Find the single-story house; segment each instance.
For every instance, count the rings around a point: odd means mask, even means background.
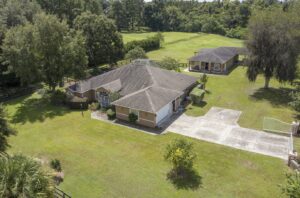
[[[196,52],[194,56],[188,59],[189,65],[189,71],[194,71],[206,73],[225,74],[229,73],[232,67],[236,65],[239,59],[239,55],[244,55],[248,54],[246,48],[232,47],[220,47],[216,48],[207,48],[203,49],[198,52]]]
[[[153,65],[150,60],[137,60],[127,65],[103,74],[91,78],[83,81],[78,82],[68,88],[69,93],[81,97],[87,97],[89,101],[99,101],[100,105],[106,107],[104,106],[115,105],[117,119],[127,120],[130,113],[135,113],[138,117],[137,123],[150,127],[157,127],[174,113],[177,111],[181,103],[189,93],[192,88],[196,85],[197,79],[194,77],[172,71],[162,69]]]

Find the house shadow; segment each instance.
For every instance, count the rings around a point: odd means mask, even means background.
[[[53,118],[57,116],[62,116],[70,111],[67,107],[60,105],[62,106],[55,106],[50,103],[48,99],[44,98],[24,98],[23,100],[19,101],[20,105],[20,106],[16,107],[16,112],[12,115],[11,119],[11,123],[18,124],[23,124],[27,122],[33,123],[38,121],[41,122],[48,118]]]
[[[267,88],[261,88],[256,91],[251,95],[250,96],[251,99],[259,101],[262,100],[266,100],[270,102],[273,106],[288,106],[288,103],[292,101],[292,99],[290,95],[293,90],[294,89],[288,88],[284,88],[280,87],[282,88],[271,88],[265,89]]]
[[[197,171],[193,169],[189,170],[186,170],[184,175],[180,176],[179,177],[173,169],[171,171],[167,173],[167,180],[168,180],[173,184],[176,189],[192,190],[196,190],[201,187],[202,187],[202,178],[198,173]]]

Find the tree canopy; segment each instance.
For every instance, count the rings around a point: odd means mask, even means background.
[[[52,90],[63,80],[63,77],[68,76],[79,77],[87,64],[87,59],[85,49],[85,42],[84,38],[80,32],[70,31],[68,26],[65,21],[60,22],[55,15],[38,14],[35,18],[34,24],[27,23],[23,26],[12,28],[7,32],[2,49],[3,49],[3,57],[21,79],[23,84],[41,81],[46,83]]]
[[[255,81],[258,75],[259,74],[263,74],[265,78],[265,88],[269,87],[270,78],[274,77],[281,82],[292,82],[296,76],[298,53],[299,55],[298,41],[294,32],[295,24],[291,23],[291,14],[285,12],[277,8],[276,9],[267,11],[260,11],[253,15],[250,21],[249,28],[249,36],[246,42],[249,53],[247,76],[250,81]]]
[[[1,103],[0,106],[0,153],[5,151],[9,145],[7,141],[7,138],[12,135],[15,135],[16,133],[16,131],[10,127],[8,123],[7,116],[4,106]]]
[[[12,198],[23,197],[53,197],[54,191],[54,186],[51,177],[49,173],[43,169],[40,163],[30,158],[20,155],[8,156],[0,156],[0,197],[8,197]]]
[[[93,14],[89,12],[85,12],[76,18],[75,23],[75,29],[82,31],[86,39],[86,48],[89,60],[89,66],[98,66],[104,63],[110,63],[110,64],[114,63],[119,59],[123,57],[123,42],[121,34],[117,32],[117,29],[113,22],[105,16]]]
[[[147,58],[147,56],[145,52],[141,47],[138,46],[133,49],[127,52],[127,54],[125,56],[126,59],[134,60],[137,59],[143,59]]]

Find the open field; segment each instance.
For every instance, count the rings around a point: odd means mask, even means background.
[[[282,160],[201,141],[195,140],[170,133],[164,135],[154,136],[130,129],[91,119],[88,111],[84,112],[84,118],[79,111],[71,111],[62,107],[52,106],[48,104],[36,94],[29,97],[24,97],[7,103],[8,112],[12,123],[19,132],[17,136],[11,137],[9,141],[11,145],[10,153],[22,153],[47,160],[57,158],[62,161],[62,167],[65,173],[65,180],[60,187],[65,191],[71,194],[73,198],[114,197],[198,197],[281,197],[279,184],[283,183],[286,166]],[[171,166],[163,160],[163,155],[166,144],[172,140],[179,137],[193,141],[198,158],[195,163],[195,168],[199,174],[198,181],[199,187],[195,189],[178,189],[166,179],[166,173],[170,170]]]
[[[267,91],[262,88],[264,84],[263,78],[260,76],[255,83],[250,83],[245,76],[246,72],[246,67],[237,67],[229,76],[210,75],[207,86],[210,94],[206,94],[205,99],[206,103],[201,106],[194,106],[190,105],[186,114],[196,116],[203,115],[213,106],[235,109],[243,112],[239,122],[240,126],[257,129],[262,129],[263,125],[263,119],[265,116],[272,117],[288,122],[293,121],[297,115],[287,104],[291,99],[288,95],[291,87],[287,85],[283,85],[274,80],[272,80],[270,84],[272,88]],[[186,62],[189,57],[193,55],[196,50],[203,48],[209,48],[223,46],[243,46],[243,40],[233,39],[213,34],[195,33],[165,32],[163,33],[165,40],[162,48],[148,53],[149,58],[156,60],[162,59],[165,56],[169,56],[177,59],[182,62]],[[130,34],[124,33],[123,38],[125,42],[147,38],[148,36],[152,36],[156,33],[151,32],[149,33],[134,33]],[[199,76],[201,75],[199,73],[195,73],[185,72],[190,75]]]
[[[22,153],[47,160],[57,158],[61,160],[63,170],[65,174],[65,180],[60,187],[75,198],[114,197],[165,197],[247,197],[282,197],[281,190],[278,185],[283,183],[287,167],[282,160],[193,139],[171,133],[155,136],[130,129],[91,119],[88,111],[84,111],[84,116],[78,111],[71,111],[63,107],[53,106],[44,101],[38,94],[10,101],[6,104],[11,122],[19,132],[17,136],[11,137],[9,141],[12,147],[8,149],[10,153]],[[238,123],[244,127],[261,129],[264,116],[273,117],[288,122],[292,121],[297,114],[286,105],[290,99],[287,94],[290,90],[288,86],[283,86],[275,81],[271,82],[272,89],[268,91],[261,89],[263,85],[263,78],[259,77],[256,83],[249,83],[245,76],[246,67],[238,67],[228,76],[222,76],[210,75],[207,86],[209,92],[205,97],[206,103],[200,106],[189,105],[186,114],[196,116],[205,114],[211,106],[216,106],[244,111]],[[166,175],[172,166],[163,160],[164,149],[167,143],[180,137],[193,142],[198,156],[195,163],[195,168],[199,174],[197,178],[199,186],[193,189],[176,187],[166,179]],[[165,39],[164,48],[148,53],[149,57],[157,60],[167,55],[179,59],[182,63],[198,49],[206,47],[229,46],[242,46],[242,41],[215,35],[180,33],[165,33]],[[124,34],[124,40],[143,39],[148,34]],[[300,149],[300,140],[296,139],[296,147]],[[191,75],[199,76],[199,73],[187,73]]]
[[[158,50],[152,51],[147,53],[148,57],[154,60],[160,60],[166,57],[170,57],[174,58],[183,63],[186,63],[188,58],[194,55],[194,51],[195,52],[202,48],[210,48],[222,46],[235,46],[239,47],[242,46],[243,42],[242,40],[234,39],[229,38],[218,35],[201,33],[193,33],[171,32],[164,32],[164,42],[162,48]],[[143,39],[153,35],[156,33],[151,32],[149,33],[129,33],[131,34],[126,33],[122,34],[125,42]]]
[[[205,96],[203,105],[199,106],[189,105],[187,112],[188,115],[196,116],[203,115],[213,106],[233,109],[242,111],[242,114],[238,123],[243,127],[263,130],[263,121],[264,117],[272,117],[290,123],[297,117],[297,113],[287,105],[291,100],[288,93],[291,91],[291,87],[287,85],[283,85],[274,80],[270,81],[271,88],[268,90],[263,89],[264,83],[264,79],[260,76],[255,83],[250,83],[245,76],[246,68],[241,66],[234,70],[229,76],[222,76],[210,75],[206,87],[208,91]],[[190,75],[199,76],[199,73],[189,73]]]

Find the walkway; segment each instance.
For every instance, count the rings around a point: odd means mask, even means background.
[[[276,157],[287,160],[289,151],[289,138],[285,136],[274,134],[256,130],[245,128],[240,127],[237,122],[242,112],[233,110],[214,107],[212,107],[207,114],[201,117],[191,117],[183,114],[168,127],[167,130],[172,132],[206,141],[224,145],[248,151],[262,154],[270,156]]]

